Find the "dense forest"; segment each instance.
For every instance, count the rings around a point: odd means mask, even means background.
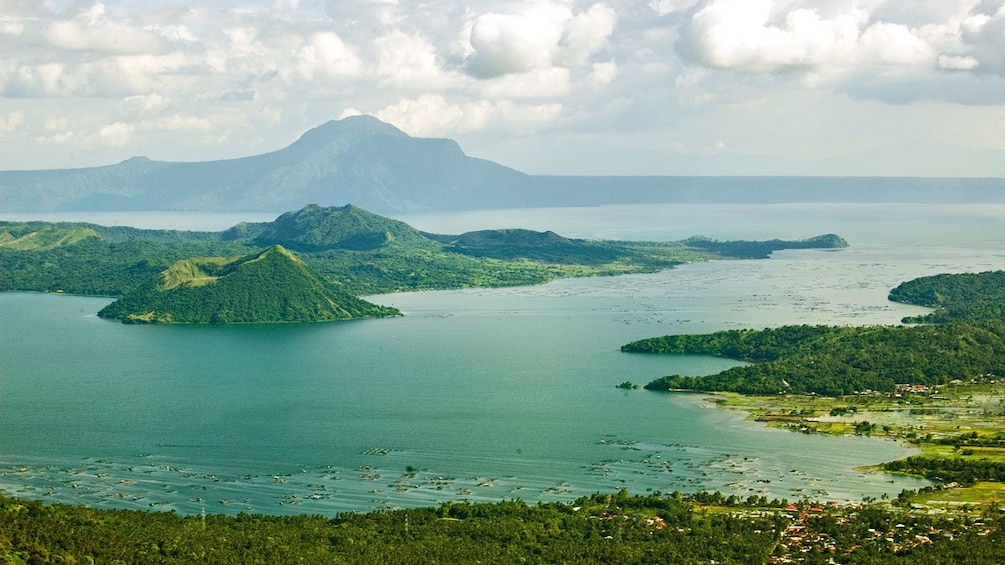
[[[970,324],[956,323],[932,326],[898,327],[874,326],[870,327],[790,326],[775,329],[727,331],[704,335],[676,335],[638,341],[623,346],[622,351],[632,352],[716,355],[754,363],[729,369],[718,374],[703,377],[667,376],[645,385],[649,390],[672,390],[729,391],[747,394],[813,393],[828,396],[839,396],[868,391],[893,392],[898,384],[940,385],[955,379],[970,379],[989,374],[1005,376],[1005,324],[997,321]]]
[[[793,326],[760,330],[732,330],[703,335],[672,335],[636,341],[621,347],[624,352],[714,355],[752,363],[706,377],[665,376],[646,385],[649,390],[731,391],[747,394],[814,394],[840,396],[867,391],[892,392],[898,384],[941,385],[956,379],[965,380],[1005,375],[1005,320],[1002,306],[1005,302],[1005,271],[974,274],[939,275],[905,282],[891,292],[890,299],[939,309],[933,313],[910,321],[936,322],[932,325],[871,327]]]
[[[132,290],[100,311],[99,316],[134,323],[240,323],[311,322],[401,315],[396,309],[376,305],[347,294],[321,278],[304,263],[283,247],[276,244],[262,252],[235,259],[217,258],[188,259],[177,262],[157,277]]]
[[[721,257],[747,256],[737,250],[755,242],[725,242],[717,248],[693,247],[681,242],[637,242],[570,239],[553,233],[524,230],[490,230],[458,235],[441,235],[419,232],[407,224],[370,213],[352,205],[328,208],[313,205],[284,214],[272,222],[240,224],[222,232],[196,232],[108,227],[82,223],[0,222],[0,291],[21,290],[116,296],[139,286],[180,260],[195,257],[226,257],[247,255],[277,244],[292,250],[313,269],[349,293],[357,296],[401,291],[537,284],[564,277],[607,275],[658,271],[678,264]],[[840,246],[841,238],[816,238],[797,242],[771,241],[770,248]]]
[[[891,291],[889,296],[890,300],[933,308],[937,311],[928,314],[904,319],[904,323],[946,323],[944,322],[988,319],[1005,320],[1005,271],[990,271],[981,273],[945,274],[919,278],[902,283]]]
[[[554,503],[530,505],[518,500],[489,503],[449,503],[436,507],[341,515],[336,517],[239,515],[180,516],[173,513],[102,510],[0,498],[0,561],[7,563],[419,563],[763,563],[797,558],[807,563],[829,563],[837,556],[842,563],[896,563],[905,560],[921,563],[997,563],[1005,536],[1000,517],[991,514],[979,520],[960,521],[952,517],[915,515],[876,506],[824,508],[806,501],[788,507],[785,501],[742,500],[713,493],[632,496],[623,491],[582,498],[571,504]]]
[[[954,482],[964,486],[970,486],[979,481],[1005,482],[1005,461],[991,460],[987,458],[979,459],[968,459],[960,457],[932,457],[920,455],[899,460],[887,462],[882,465],[883,470],[924,477],[941,484]]]

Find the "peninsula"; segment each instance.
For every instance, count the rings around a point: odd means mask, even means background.
[[[749,362],[708,377],[664,376],[644,386],[654,391],[696,391],[713,393],[712,401],[720,405],[748,411],[754,419],[798,432],[883,436],[916,444],[924,454],[880,465],[887,471],[924,476],[937,485],[920,493],[902,492],[901,501],[930,507],[965,503],[998,505],[1005,499],[1005,322],[1001,306],[1005,301],[1005,271],[990,271],[981,273],[943,274],[906,281],[890,292],[889,299],[935,309],[932,313],[903,320],[917,325],[854,327],[816,326],[787,326],[757,330],[732,330],[703,335],[672,335],[636,341],[621,347],[624,352],[713,355]]]

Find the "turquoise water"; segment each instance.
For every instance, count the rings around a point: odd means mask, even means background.
[[[678,229],[724,238],[707,226],[754,233],[793,230],[786,222],[803,222],[801,237],[835,231],[854,244],[843,251],[786,251],[769,260],[709,262],[649,275],[559,281],[535,287],[382,295],[370,299],[404,310],[405,318],[324,324],[235,327],[128,326],[95,318],[107,299],[19,293],[0,293],[0,488],[19,496],[109,506],[216,512],[321,513],[421,505],[451,500],[567,500],[591,492],[628,488],[631,492],[714,489],[730,494],[845,500],[900,492],[925,482],[854,471],[854,467],[905,456],[913,451],[883,439],[814,437],[768,429],[733,412],[709,408],[700,397],[615,389],[625,379],[641,384],[666,373],[709,374],[730,366],[732,362],[704,357],[661,357],[620,354],[618,347],[630,340],[662,334],[797,323],[890,324],[921,309],[886,302],[886,292],[901,280],[939,272],[1002,269],[1005,207],[911,208],[897,212],[880,205],[848,207],[721,207],[717,209],[626,209],[552,210],[484,213],[483,226],[529,226],[549,215],[557,232],[580,236],[636,233],[654,239],[676,239]],[[418,227],[449,232],[479,217],[464,215],[411,217]]]

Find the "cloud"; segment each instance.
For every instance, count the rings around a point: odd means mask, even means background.
[[[18,128],[24,121],[25,116],[23,112],[19,111],[13,111],[6,118],[2,115],[0,115],[0,132],[12,132]]]
[[[508,101],[473,101],[462,103],[450,103],[443,96],[430,94],[413,99],[401,99],[396,103],[376,112],[378,118],[393,124],[412,135],[429,136],[451,135],[493,128],[510,129],[526,133],[546,125],[558,117],[562,109],[561,104],[544,104],[521,106]]]
[[[798,81],[789,84],[796,88],[829,88],[897,103],[928,99],[945,99],[969,103],[978,100],[1001,102],[997,97],[967,94],[947,83],[962,74],[1005,76],[1005,4],[999,0],[885,0],[701,0],[681,15],[675,50],[686,63],[710,69],[750,75],[797,77]]]
[[[573,140],[584,149],[599,138],[657,156],[677,142],[709,153],[718,141],[728,144],[721,154],[754,154],[759,148],[737,137],[736,129],[751,128],[750,138],[778,138],[772,150],[779,156],[788,138],[796,139],[794,153],[812,145],[801,141],[825,133],[819,119],[835,107],[864,116],[855,132],[864,131],[894,107],[908,114],[917,105],[915,121],[928,123],[931,114],[980,105],[987,118],[976,111],[943,126],[962,145],[995,136],[969,132],[1001,125],[1005,103],[1005,0],[488,0],[407,2],[400,0],[232,0],[214,4],[158,0],[0,0],[0,159],[0,167],[24,164],[12,155],[35,155],[35,166],[52,166],[52,143],[64,144],[64,158],[76,165],[99,164],[140,152],[155,158],[189,160],[269,151],[317,124],[347,112],[371,112],[417,135],[460,136],[465,148],[505,163],[513,154],[527,156],[544,170],[551,165],[537,153],[549,150],[547,139]],[[911,120],[904,118],[896,127],[908,132]],[[601,151],[597,163],[612,157]],[[844,140],[856,148],[851,132]]]
[[[768,73],[859,65],[905,65],[924,64],[934,60],[935,54],[930,46],[905,25],[886,22],[870,22],[868,12],[849,1],[844,9],[827,17],[814,7],[797,7],[770,0],[704,0],[690,11],[682,26],[678,50],[686,59],[711,67],[750,73]]]
[[[106,125],[100,128],[98,132],[84,140],[84,143],[100,147],[117,148],[125,147],[131,140],[136,129],[135,125],[120,122]]]
[[[393,84],[400,85],[414,85],[421,84],[427,86],[442,83],[444,72],[439,63],[436,47],[424,36],[414,33],[409,34],[398,29],[374,39],[374,45],[377,51],[377,73]]]
[[[474,77],[485,79],[528,72],[555,66],[570,69],[584,64],[589,57],[603,49],[616,26],[617,13],[604,4],[594,4],[584,11],[574,13],[566,4],[548,1],[533,2],[523,10],[507,13],[489,12],[477,16],[471,24],[467,38],[469,45],[465,68]]]
[[[937,57],[937,64],[939,68],[950,70],[961,70],[968,71],[976,69],[980,64],[977,58],[970,56],[954,56],[942,54]]]
[[[169,47],[164,37],[152,31],[107,18],[105,6],[100,2],[94,4],[86,11],[71,19],[56,20],[49,23],[43,35],[50,46],[71,51],[93,51],[113,53],[161,53]]]
[[[357,75],[362,67],[361,61],[351,46],[346,45],[336,33],[329,31],[324,31],[311,34],[301,46],[297,49],[295,57],[298,73],[305,78],[312,78],[319,74],[331,77],[344,77]]]

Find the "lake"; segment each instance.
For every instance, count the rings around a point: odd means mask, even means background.
[[[812,205],[676,205],[546,209],[401,216],[420,229],[445,233],[504,227],[548,229],[573,237],[670,240],[701,234],[720,239],[802,238],[833,231],[847,238],[852,247],[835,251],[788,251],[760,261],[719,261],[688,265],[655,274],[557,281],[543,286],[380,295],[369,299],[403,310],[404,318],[305,325],[206,327],[123,325],[94,316],[109,299],[24,293],[0,293],[0,488],[16,496],[99,506],[199,512],[332,513],[433,504],[449,500],[563,500],[627,487],[632,493],[713,490],[746,496],[856,500],[920,487],[925,481],[855,471],[856,467],[911,455],[915,451],[885,439],[811,436],[770,429],[735,412],[711,408],[701,396],[616,389],[625,379],[641,384],[665,374],[709,375],[735,363],[701,356],[646,356],[619,353],[621,344],[649,336],[797,323],[890,324],[924,309],[887,302],[886,293],[902,280],[943,272],[972,272],[1005,267],[1005,205]],[[233,224],[234,216],[157,214],[158,227],[217,229]]]

